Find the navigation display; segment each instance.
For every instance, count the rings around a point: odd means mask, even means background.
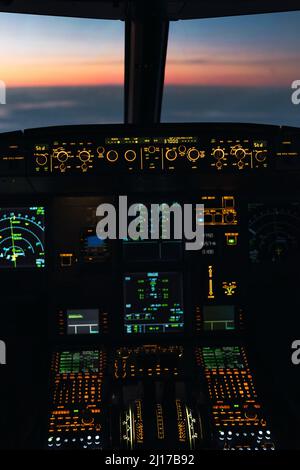
[[[44,207],[34,207],[6,208],[0,208],[0,268],[43,268],[45,265],[45,211]]]

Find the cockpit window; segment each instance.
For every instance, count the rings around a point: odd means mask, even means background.
[[[226,18],[190,20],[171,23],[169,36],[162,115],[162,121],[222,121],[293,125],[300,126],[300,106],[292,103],[292,95],[295,91],[291,86],[295,80],[300,80],[300,12],[281,13],[230,17]]]
[[[0,132],[33,127],[69,124],[111,123],[123,121],[124,53],[124,23],[117,21],[68,18],[0,13],[0,47],[1,51],[0,80],[4,82],[6,87],[6,104],[0,104]]]

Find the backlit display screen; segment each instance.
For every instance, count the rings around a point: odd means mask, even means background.
[[[100,263],[108,259],[110,254],[108,245],[107,240],[100,239],[95,233],[95,229],[91,228],[87,228],[82,231],[81,237],[81,258],[84,263]]]
[[[99,332],[99,309],[69,309],[66,311],[67,319],[67,335],[75,335],[98,334]]]
[[[0,208],[0,268],[43,268],[45,265],[45,211],[44,207],[34,207],[4,208]]]
[[[124,276],[124,318],[125,332],[128,334],[174,333],[183,331],[184,325],[184,312],[183,303],[182,276],[176,272],[145,272],[143,273],[129,273]]]
[[[234,306],[228,305],[213,305],[209,306],[203,306],[203,329],[211,331],[216,330],[233,330],[235,327],[235,310]]]

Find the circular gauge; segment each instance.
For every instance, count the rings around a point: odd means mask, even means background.
[[[249,252],[250,260],[255,263],[268,262],[277,263],[296,256],[300,248],[300,204],[297,203],[286,206],[277,207],[271,206],[267,206],[263,204],[249,204],[249,221],[248,225],[249,231]]]
[[[0,268],[37,267],[44,267],[45,263],[44,242],[44,207],[28,207],[26,208],[0,208]]]

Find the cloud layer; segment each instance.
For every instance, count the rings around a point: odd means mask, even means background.
[[[184,86],[165,86],[162,113],[162,121],[169,122],[242,122],[300,126],[300,105],[296,106],[291,103],[291,96],[292,90],[288,87],[258,87]],[[7,105],[0,105],[0,132],[35,127],[76,124],[113,123],[123,122],[123,87],[117,86],[98,86],[92,87],[15,88],[7,90]]]

